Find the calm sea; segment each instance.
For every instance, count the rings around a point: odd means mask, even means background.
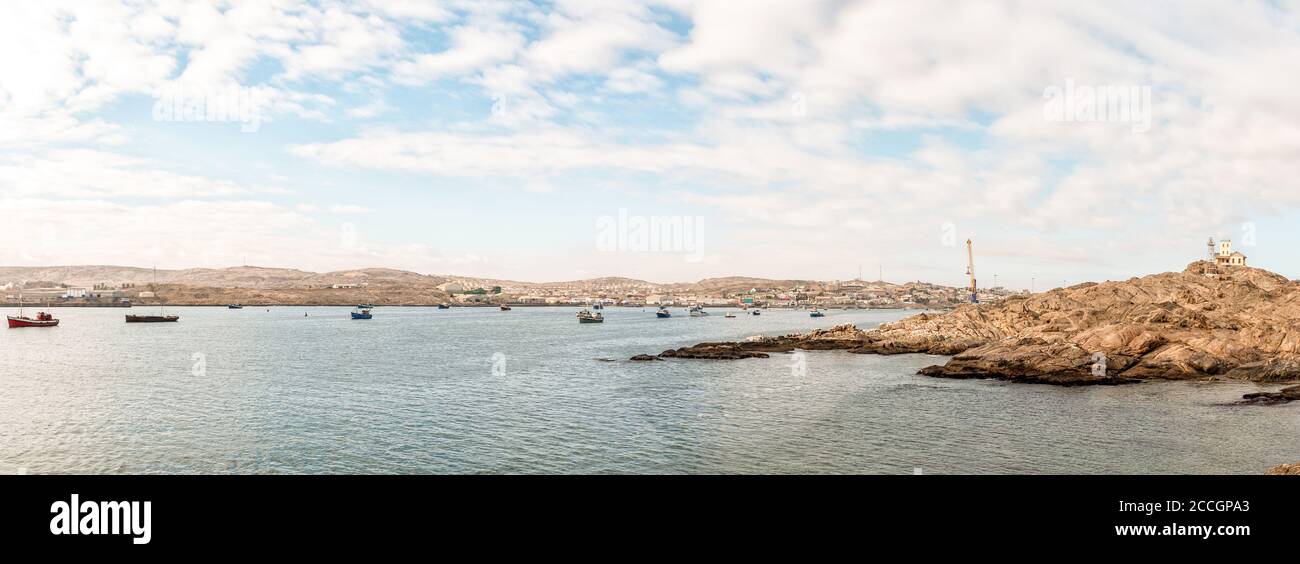
[[[173,308],[182,320],[175,324],[124,324],[125,312],[152,313],[157,309],[54,309],[64,324],[56,329],[0,329],[0,473],[916,473],[1259,473],[1273,465],[1300,461],[1300,406],[1230,407],[1220,405],[1246,392],[1280,386],[1170,382],[1117,387],[1068,388],[926,378],[914,372],[946,358],[926,355],[880,356],[823,351],[740,361],[629,362],[628,357],[701,342],[798,331],[850,322],[866,328],[905,315],[890,311],[833,311],[824,319],[810,319],[805,312],[778,311],[726,320],[717,309],[712,317],[655,319],[652,310],[607,308],[605,324],[579,325],[573,308],[459,309],[379,308],[371,321],[351,321],[346,308]]]

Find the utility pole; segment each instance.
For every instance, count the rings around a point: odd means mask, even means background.
[[[1035,282],[1035,278],[1031,277],[1031,294],[1034,293],[1035,293],[1035,288],[1034,284]]]

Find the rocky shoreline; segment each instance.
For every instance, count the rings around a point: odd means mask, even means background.
[[[709,342],[639,357],[720,360],[754,359],[795,350],[839,350],[867,354],[925,353],[953,357],[945,364],[923,368],[919,374],[943,378],[985,378],[1063,386],[1131,384],[1147,380],[1235,380],[1268,383],[1300,382],[1300,284],[1261,269],[1217,267],[1207,262],[1195,262],[1179,273],[1165,273],[1118,282],[1088,283],[1034,295],[1015,296],[997,304],[966,305],[944,314],[923,313],[867,331],[848,325],[780,337],[755,337],[739,342]],[[1278,391],[1246,395],[1241,404],[1276,404],[1300,400],[1300,385]]]
[[[1294,464],[1283,464],[1270,469],[1265,473],[1268,475],[1300,475],[1300,463],[1296,463]]]

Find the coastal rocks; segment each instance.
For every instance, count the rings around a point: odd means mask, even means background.
[[[704,359],[717,360],[733,360],[749,358],[769,358],[770,353],[784,353],[796,350],[828,350],[859,349],[863,346],[865,333],[851,324],[846,324],[830,328],[817,330],[804,334],[777,336],[754,336],[737,343],[723,342],[711,342],[665,351],[657,356],[664,358]]]
[[[630,358],[631,361],[660,361],[663,359],[654,355],[640,354]]]
[[[751,350],[740,344],[734,343],[703,343],[690,347],[685,347],[674,350],[666,350],[659,355],[660,358],[705,359],[712,360],[735,360],[749,358],[769,358],[768,353]]]
[[[1165,273],[1117,282],[1087,283],[1038,294],[1013,296],[999,303],[961,306],[945,314],[923,313],[865,331],[848,324],[799,335],[754,338],[738,343],[707,343],[665,352],[666,357],[723,359],[756,357],[761,353],[835,349],[867,354],[926,353],[953,357],[946,364],[925,368],[921,374],[950,378],[997,378],[1011,381],[1071,385],[1111,385],[1151,379],[1227,379],[1263,382],[1300,382],[1300,284],[1273,273],[1249,267],[1221,267],[1199,260],[1180,273]],[[1251,398],[1259,402],[1293,401],[1289,391]]]
[[[1278,405],[1300,400],[1300,385],[1285,388],[1277,392],[1265,392],[1251,393],[1243,395],[1243,399],[1237,402],[1238,405]]]
[[[1117,376],[1119,370],[1108,370],[1107,362],[1073,343],[1051,342],[1038,338],[1029,337],[1000,341],[956,355],[945,365],[931,366],[921,370],[919,374],[937,377],[962,379],[975,378],[994,378],[1023,383],[1039,383],[1069,386],[1086,385],[1112,385],[1137,382],[1135,380]]]
[[[1285,464],[1269,469],[1266,473],[1266,475],[1300,475],[1300,463],[1294,464]]]

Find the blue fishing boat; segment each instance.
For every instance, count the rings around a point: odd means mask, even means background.
[[[366,320],[372,319],[372,309],[359,307],[357,309],[351,312],[351,318],[355,320],[361,319]]]
[[[670,318],[671,314],[669,310],[665,307],[661,307],[656,313],[656,318]]]
[[[816,318],[825,317],[825,313],[819,310],[815,309],[810,312],[810,317]]]

